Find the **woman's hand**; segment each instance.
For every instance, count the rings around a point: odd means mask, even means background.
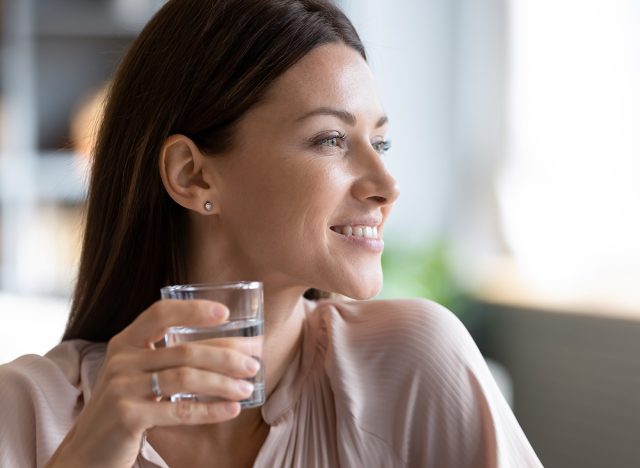
[[[136,460],[145,431],[155,426],[196,425],[222,422],[236,417],[241,409],[238,400],[246,398],[252,393],[252,385],[242,379],[255,375],[258,369],[256,360],[229,346],[213,346],[195,342],[171,347],[154,349],[153,343],[162,339],[167,329],[172,326],[214,326],[224,322],[229,314],[224,306],[213,302],[196,300],[188,301],[162,300],[155,303],[124,330],[109,341],[105,359],[90,399],[78,417],[74,426],[60,445],[47,466],[131,467]],[[161,392],[167,395],[184,392],[214,395],[230,401],[210,402],[181,401],[174,403],[156,400],[152,392],[152,375],[155,371]]]

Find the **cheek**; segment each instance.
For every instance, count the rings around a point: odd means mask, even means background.
[[[274,273],[283,273],[303,284],[324,284],[328,278],[338,278],[344,269],[344,259],[336,260],[335,246],[331,239],[330,224],[337,221],[338,217],[347,215],[352,208],[349,189],[352,179],[345,161],[333,159],[320,159],[270,158],[271,164],[253,165],[235,173],[237,184],[226,187],[225,195],[229,204],[225,235],[232,246],[255,268]],[[346,283],[353,283],[352,275],[346,274]],[[329,290],[335,290],[335,285],[326,284]]]
[[[308,165],[291,163],[280,164],[278,168],[256,168],[245,176],[239,179],[239,183],[229,192],[228,205],[233,216],[233,228],[240,231],[240,237],[257,243],[263,246],[277,246],[283,243],[295,244],[313,239],[317,240],[320,235],[326,236],[323,230],[333,212],[340,204],[340,199],[344,197],[333,171]]]
[[[289,216],[294,225],[301,221],[310,222],[309,218],[318,220],[318,216],[313,216],[314,213],[321,216],[327,214],[340,205],[340,200],[344,199],[348,185],[347,177],[344,170],[334,164],[320,160],[316,160],[305,163],[300,163],[289,161],[279,165],[278,169],[260,173],[256,172],[249,181],[255,206],[265,207],[267,212],[278,211],[284,216]]]

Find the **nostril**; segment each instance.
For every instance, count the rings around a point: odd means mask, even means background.
[[[388,200],[384,197],[380,196],[370,196],[369,199],[379,203],[384,203]]]

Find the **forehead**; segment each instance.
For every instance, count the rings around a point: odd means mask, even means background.
[[[299,117],[300,113],[319,107],[335,107],[354,113],[357,118],[359,114],[375,114],[372,118],[378,119],[383,113],[382,107],[379,102],[372,74],[366,62],[358,52],[343,44],[325,44],[314,49],[277,79],[265,95],[264,107],[269,108],[269,112],[276,112],[282,117]]]

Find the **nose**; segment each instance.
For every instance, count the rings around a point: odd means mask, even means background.
[[[358,176],[352,188],[352,195],[359,200],[367,200],[373,202],[377,205],[382,206],[394,204],[399,195],[399,188],[396,180],[387,170],[381,155],[376,152],[369,144],[361,158],[356,157],[360,162],[358,165]]]

